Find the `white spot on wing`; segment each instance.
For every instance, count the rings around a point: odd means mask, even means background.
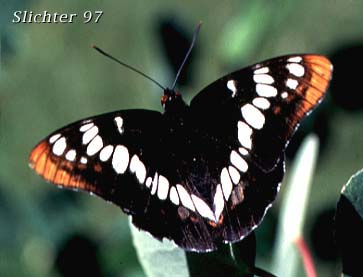
[[[296,57],[291,57],[286,61],[291,62],[293,62],[298,63],[302,61],[302,57],[298,56],[294,56]]]
[[[158,174],[156,171],[153,179],[152,184],[151,194],[154,195],[156,193],[158,184]]]
[[[84,144],[88,144],[98,133],[98,127],[96,126],[94,126],[88,130],[83,134],[82,139],[82,143]]]
[[[117,145],[115,148],[112,159],[112,165],[117,174],[122,174],[126,171],[129,161],[129,152],[127,148],[125,146],[121,145]]]
[[[296,89],[298,85],[299,84],[297,80],[289,78],[288,78],[286,82],[286,86],[291,89]]]
[[[301,64],[295,63],[290,63],[286,65],[286,67],[290,73],[298,77],[302,77],[305,73],[305,69],[304,68]]]
[[[160,175],[159,176],[159,181],[158,186],[157,195],[160,200],[165,200],[167,198],[169,190],[169,181],[164,176]]]
[[[94,126],[94,123],[91,122],[91,123],[84,124],[84,125],[80,127],[79,131],[81,132],[85,132],[90,129],[90,128]]]
[[[54,135],[49,138],[49,143],[52,144],[62,135],[58,133]]]
[[[265,98],[261,97],[257,97],[255,98],[254,98],[252,102],[255,107],[256,105],[256,107],[261,109],[264,110],[268,109],[270,106],[270,102]]]
[[[118,116],[114,118],[114,120],[116,124],[118,130],[121,135],[123,132],[123,127],[122,129],[123,123],[123,119],[119,116]]]
[[[238,125],[238,138],[241,145],[249,149],[251,149],[252,145],[252,140],[251,136],[253,131],[252,132],[252,128],[242,121],[239,121],[237,127]]]
[[[286,98],[288,97],[288,93],[287,92],[283,92],[282,94],[281,92],[281,98],[285,99]]]
[[[191,197],[195,207],[198,213],[203,217],[210,219],[210,220],[215,221],[215,218],[213,213],[210,207],[200,198],[193,194],[192,193]]]
[[[140,183],[144,183],[146,176],[146,168],[143,162],[140,161],[138,168],[136,172],[136,176],[138,179]]]
[[[245,104],[241,109],[242,115],[243,117],[249,125],[256,129],[261,129],[263,126],[265,122],[265,117],[262,113],[262,112],[252,105],[248,103],[249,104]]]
[[[216,188],[216,190],[214,198],[214,213],[216,221],[218,221],[221,214],[223,210],[224,206],[224,200],[222,191],[221,186],[219,183]]]
[[[179,202],[179,197],[176,189],[173,185],[170,189],[169,196],[171,202],[176,205],[179,205],[180,201]]]
[[[237,169],[233,166],[229,166],[228,169],[229,174],[233,183],[236,184],[238,184],[240,180],[240,174]]]
[[[179,184],[176,185],[176,186],[181,202],[183,206],[193,211],[195,211],[195,207],[194,206],[191,198],[189,194],[183,186]]]
[[[112,145],[108,145],[102,149],[99,155],[101,161],[105,162],[106,161],[110,158],[113,152],[114,147]]]
[[[239,148],[240,155],[241,154],[245,156],[247,156],[249,154],[248,150],[244,149],[246,148],[240,147]]]
[[[237,91],[236,85],[236,81],[232,80],[229,80],[227,83],[227,88],[232,91],[232,97],[234,97],[236,95]]]
[[[66,153],[65,158],[69,161],[73,162],[75,160],[76,156],[76,151],[73,149],[70,150]]]
[[[145,182],[146,187],[150,188],[150,187],[152,183],[152,178],[150,177],[148,177]]]
[[[144,164],[139,158],[137,155],[133,155],[133,156],[130,163],[130,171],[133,173],[135,173],[138,180],[141,184],[143,184],[145,180],[146,176],[146,169]]]
[[[254,70],[254,74],[265,74],[269,72],[269,68],[267,67],[261,67],[261,68]]]
[[[255,74],[254,76],[253,74],[253,79],[256,83],[263,84],[273,84],[274,82],[274,80],[272,76],[267,74]]]
[[[87,164],[87,158],[83,157],[82,158],[81,156],[80,163],[85,164]]]
[[[54,154],[58,156],[62,155],[66,148],[66,146],[67,146],[65,137],[62,137],[58,139],[54,144],[52,150]]]
[[[277,95],[277,89],[274,87],[269,85],[261,84],[257,84],[256,87],[256,91],[259,96],[266,97],[273,97]]]
[[[246,172],[248,170],[248,166],[247,162],[235,151],[233,149],[230,155],[230,160],[232,164],[233,165],[242,172]]]
[[[227,168],[223,168],[221,172],[221,176],[220,177],[222,189],[224,196],[226,200],[227,202],[228,200],[230,195],[233,187],[233,185],[230,178]]]
[[[87,149],[86,151],[87,155],[91,156],[95,154],[102,149],[103,145],[103,141],[101,137],[98,135],[88,144]]]

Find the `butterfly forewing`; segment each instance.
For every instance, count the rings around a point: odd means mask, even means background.
[[[161,114],[157,112],[142,110],[129,110],[101,115],[93,118],[82,120],[67,126],[55,132],[39,143],[32,151],[30,157],[30,164],[38,174],[42,175],[46,180],[61,186],[93,192],[107,199],[112,199],[115,188],[123,184],[124,173],[129,173],[131,161],[148,161],[152,158],[157,164],[157,155],[153,155],[154,136],[160,124]],[[135,179],[145,182],[146,164],[135,163],[138,170],[138,177],[134,171]],[[149,139],[144,140],[145,136]]]
[[[47,180],[60,186],[92,192],[118,205],[123,211],[132,216],[133,223],[140,228],[149,232],[158,239],[169,238],[184,249],[203,252],[216,249],[220,243],[238,241],[250,233],[261,221],[266,211],[275,198],[282,180],[284,164],[283,152],[296,127],[305,115],[314,108],[324,95],[331,75],[331,65],[325,57],[313,55],[294,55],[272,59],[227,75],[202,90],[192,101],[190,107],[172,101],[164,114],[143,110],[128,110],[115,112],[79,121],[54,132],[35,147],[30,155],[30,166]]]
[[[201,91],[191,102],[191,110],[199,120],[201,125],[220,133],[218,136],[226,136],[231,140],[230,144],[237,139],[242,147],[246,149],[252,157],[253,162],[265,171],[269,171],[275,167],[280,156],[302,118],[307,114],[320,102],[324,95],[331,77],[332,69],[331,63],[325,57],[317,55],[291,55],[272,59],[229,74],[214,82]]]

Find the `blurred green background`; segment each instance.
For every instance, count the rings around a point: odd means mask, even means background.
[[[2,0],[0,4],[0,267],[0,276],[62,276],[68,272],[64,264],[74,262],[74,266],[83,267],[81,256],[89,262],[83,270],[104,276],[144,276],[133,248],[126,217],[117,207],[84,193],[62,190],[46,183],[28,167],[28,156],[33,146],[51,132],[75,120],[119,109],[136,108],[160,110],[160,89],[145,79],[107,60],[89,46],[95,44],[153,77],[166,86],[172,84],[175,72],[171,64],[186,39],[190,39],[196,25],[201,20],[203,24],[191,61],[179,86],[185,100],[189,101],[200,89],[226,73],[274,56],[291,53],[320,53],[332,58],[335,68],[334,81],[325,102],[304,125],[292,145],[290,153],[303,134],[312,130],[318,133],[323,143],[308,207],[305,237],[313,252],[319,276],[337,276],[340,266],[330,239],[332,216],[342,186],[363,164],[362,88],[360,82],[363,47],[363,1],[281,1],[160,1],[106,1],[94,0],[84,1]],[[284,193],[283,187],[276,203],[257,232],[257,265],[267,265],[271,259],[277,210]],[[14,10],[41,12],[77,13],[74,23],[12,24]],[[83,12],[101,10],[103,14],[98,23],[83,24]]]

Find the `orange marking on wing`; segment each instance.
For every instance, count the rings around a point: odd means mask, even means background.
[[[32,151],[30,155],[29,162],[30,167],[34,169],[38,174],[43,175],[46,166],[47,158],[49,150],[50,147],[48,143],[44,141],[36,146]]]
[[[51,150],[51,146],[48,141],[44,140],[35,147],[32,151],[29,158],[29,166],[33,169],[47,181],[66,188],[75,189],[79,189],[87,191],[101,195],[101,191],[97,189],[95,185],[91,183],[86,181],[80,174],[75,174],[75,168],[80,172],[88,167],[86,165],[77,163],[73,163],[64,159],[64,157],[54,155]]]
[[[51,156],[47,156],[47,160],[45,166],[43,176],[45,179],[53,182],[57,173],[58,167],[58,162],[52,161],[52,157]]]
[[[306,98],[309,102],[315,104],[323,97],[326,92],[329,82],[332,76],[332,65],[328,59],[322,56],[314,55],[306,55],[303,59],[306,65],[307,69],[307,74],[311,77],[307,80],[310,85],[305,92]]]
[[[37,172],[42,173],[44,172],[46,164],[47,159],[47,155],[41,155],[37,158],[37,162],[34,166],[34,168]]]
[[[94,170],[97,172],[101,172],[102,171],[102,167],[100,163],[96,163],[94,166]]]
[[[332,65],[328,59],[323,56],[315,55],[304,55],[302,63],[305,68],[304,76],[299,79],[299,84],[295,91],[295,95],[288,96],[288,101],[292,102],[297,101],[299,103],[295,110],[295,114],[293,117],[286,119],[288,120],[288,124],[292,132],[294,130],[298,122],[311,110],[321,101],[325,94],[331,78],[332,74]],[[279,110],[276,110],[275,113],[279,113]]]
[[[53,182],[57,184],[59,184],[63,185],[67,187],[70,184],[67,181],[70,179],[71,175],[71,174],[64,169],[58,167],[57,172],[52,181]]]
[[[332,73],[332,65],[331,63],[326,57],[317,55],[305,55],[304,57],[304,61],[309,64],[314,72],[318,75],[319,75],[327,81],[327,82],[330,81]]]
[[[78,188],[83,187],[79,185],[80,181],[80,176],[78,175],[72,175],[70,179],[69,186],[73,187],[74,188]]]
[[[35,147],[31,153],[29,160],[29,163],[30,167],[40,174],[43,172],[45,166],[46,160],[46,155],[43,155],[44,152],[47,151],[47,143],[41,143]]]

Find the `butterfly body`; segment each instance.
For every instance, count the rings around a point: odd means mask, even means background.
[[[122,110],[75,122],[53,133],[35,147],[30,156],[30,166],[48,181],[64,187],[89,191],[115,204],[132,217],[132,222],[141,229],[147,231],[159,239],[168,238],[184,249],[203,252],[216,249],[220,243],[239,241],[257,227],[276,196],[284,174],[284,149],[301,120],[322,100],[331,76],[331,64],[325,57],[314,55],[293,55],[280,57],[231,73],[212,83],[195,96],[189,106],[184,102],[180,93],[170,89],[165,89],[161,101],[165,113],[146,110]]]

